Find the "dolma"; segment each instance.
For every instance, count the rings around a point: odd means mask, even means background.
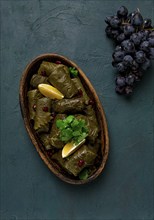
[[[53,146],[51,146],[50,141],[50,135],[46,133],[41,133],[43,134],[39,134],[41,135],[39,136],[43,145],[47,151],[48,150],[53,149]]]
[[[92,106],[90,105],[86,106],[86,108],[84,110],[85,114],[87,115],[89,119],[98,125],[97,118],[96,119],[96,114]]]
[[[50,144],[55,147],[55,148],[60,149],[64,147],[65,143],[61,141],[59,137],[60,135],[60,131],[57,127],[56,125],[56,121],[59,119],[63,119],[67,116],[64,114],[57,114],[53,122],[50,133]]]
[[[36,89],[28,91],[27,95],[28,97],[28,103],[29,111],[30,119],[33,120],[34,120],[36,112],[36,105],[37,99],[42,97],[41,93]]]
[[[82,91],[82,95],[84,99],[86,104],[88,104],[89,100],[90,100],[81,82],[79,78],[77,77],[73,78],[72,81],[73,81],[75,85],[79,92],[81,90]]]
[[[89,142],[93,144],[98,136],[98,133],[99,129],[97,125],[92,121],[88,119],[88,126],[87,126],[89,129],[89,133],[88,138]]]
[[[36,107],[36,113],[34,121],[34,129],[38,131],[36,132],[48,132],[49,128],[49,123],[51,119],[51,112],[50,114],[51,106],[51,99],[44,97],[42,98],[37,100]]]
[[[45,84],[49,84],[48,79],[48,77],[43,76],[36,74],[34,74],[31,79],[30,84],[33,88],[37,88],[39,84],[44,83]]]
[[[72,113],[77,112],[81,112],[85,107],[84,99],[82,98],[73,98],[71,99],[64,99],[53,101],[53,103],[52,107],[53,111],[60,113],[65,113],[70,112]]]
[[[43,61],[40,66],[38,72],[39,75],[45,74],[43,75],[49,76],[54,70],[57,66],[57,64],[51,62]]]
[[[92,151],[88,146],[84,145],[82,147],[69,157],[67,161],[65,163],[65,167],[69,172],[75,176],[76,176],[86,167],[90,167],[88,166],[93,165],[95,159],[97,155],[97,154]],[[79,161],[80,161],[83,160],[83,162],[82,166],[79,165]]]
[[[55,87],[67,98],[71,98],[76,95],[78,91],[74,83],[71,79],[64,66],[60,66],[56,68],[50,75],[48,79],[51,84]]]
[[[97,126],[96,134],[97,132],[97,135],[100,130],[97,119],[96,114],[96,112],[95,112],[93,107],[90,105],[89,106],[88,105],[84,111],[88,117],[89,120],[93,123],[96,128]]]
[[[85,115],[83,115],[79,114],[74,116],[78,119],[83,119],[87,122],[86,123],[88,130],[88,134],[87,139],[91,142],[89,143],[94,143],[98,135],[98,130],[99,132],[98,125],[94,120],[91,120],[91,118]]]
[[[61,166],[61,167],[65,169],[65,162],[66,160],[62,158],[62,152],[60,149],[59,151],[53,154],[52,159],[57,161]]]
[[[97,154],[99,149],[100,149],[100,141],[98,141],[98,138],[93,145],[89,144],[88,145],[89,149],[92,149],[90,150]]]
[[[62,64],[57,64],[52,62],[44,61],[43,61],[40,66],[38,71],[38,75],[44,75],[49,76],[55,69],[59,67],[63,67],[64,68],[66,73],[69,74],[69,70],[68,67]]]

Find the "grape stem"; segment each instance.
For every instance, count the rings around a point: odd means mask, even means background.
[[[149,30],[154,31],[154,28],[148,28],[146,29],[145,27],[145,30]]]
[[[122,24],[125,22],[124,17],[122,20]]]
[[[122,25],[128,25],[130,23],[124,22],[123,21]]]

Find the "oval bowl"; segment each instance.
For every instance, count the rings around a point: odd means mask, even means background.
[[[76,184],[76,185],[88,183],[96,179],[102,172],[105,166],[108,157],[109,147],[109,141],[107,124],[105,114],[100,101],[97,95],[95,90],[89,80],[84,73],[74,62],[63,56],[62,55],[54,54],[48,53],[50,54],[43,54],[37,57],[30,62],[25,69],[22,76],[20,83],[19,99],[22,115],[26,129],[32,142],[39,154],[42,159],[50,170],[59,178],[65,182],[72,184]],[[28,107],[27,93],[29,86],[30,80],[33,74],[36,73],[42,61],[48,61],[53,62],[58,61],[56,60],[61,61],[61,63],[65,65],[74,67],[78,70],[80,79],[85,88],[88,93],[89,96],[94,100],[95,106],[95,110],[98,121],[100,128],[101,149],[100,151],[102,160],[101,158],[100,164],[98,168],[88,179],[84,180],[78,180],[68,175],[64,172],[62,172],[62,170],[58,164],[55,161],[51,160],[48,154],[39,139],[35,131],[34,130],[30,121]]]

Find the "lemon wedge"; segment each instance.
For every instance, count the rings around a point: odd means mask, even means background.
[[[82,140],[82,141],[77,144],[73,143],[75,142],[70,142],[66,144],[63,148],[62,153],[62,158],[64,158],[70,155],[76,151],[85,141],[85,139]]]
[[[52,99],[63,99],[64,97],[64,96],[59,90],[52,86],[47,84],[40,84],[39,83],[38,88],[41,94],[43,94],[43,95]]]

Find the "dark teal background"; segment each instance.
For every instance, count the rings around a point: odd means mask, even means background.
[[[1,55],[1,151],[1,210],[0,214],[2,220],[150,220],[154,219],[153,205],[154,193],[153,186],[154,182],[153,175],[154,148],[153,140],[154,126],[153,122],[154,102],[154,65],[146,72],[143,80],[138,85],[132,97],[127,99],[114,93],[114,86],[115,71],[111,64],[111,55],[114,48],[113,44],[104,34],[105,25],[104,20],[107,15],[112,15],[120,5],[126,5],[132,11],[139,8],[144,17],[151,17],[154,25],[154,0],[148,0],[129,1],[109,0],[44,0],[1,0]],[[39,157],[26,132],[21,115],[19,105],[19,82],[23,71],[28,62],[40,54],[54,52],[68,57],[79,65],[89,78],[98,93],[107,116],[110,139],[110,155],[103,174],[95,181],[88,185],[78,186],[69,185],[61,181],[50,172]]]

